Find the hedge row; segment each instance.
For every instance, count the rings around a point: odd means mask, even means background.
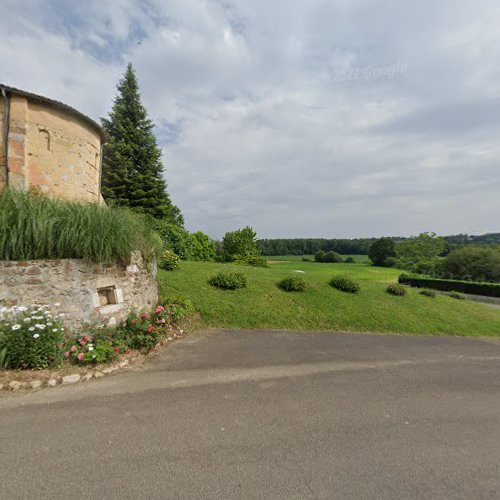
[[[399,283],[407,284],[414,287],[428,288],[445,291],[453,291],[492,297],[500,297],[500,284],[496,283],[484,283],[465,281],[441,279],[408,275],[403,273],[398,279]]]

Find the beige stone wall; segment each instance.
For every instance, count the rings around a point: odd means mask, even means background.
[[[4,128],[5,120],[5,102],[4,98],[0,95],[0,192],[4,189],[6,185],[5,164],[5,146],[4,142],[5,132]]]
[[[57,109],[48,107],[45,105],[29,102],[26,122],[27,180],[28,189],[35,186],[39,187],[44,194],[65,198],[96,202],[100,201],[100,152],[101,141],[99,135],[88,126],[80,121],[75,117]]]
[[[27,97],[13,94],[10,99],[8,150],[8,186],[14,189],[23,190],[39,189],[43,193],[51,196],[100,203],[100,168],[101,138],[98,132],[87,123],[74,114],[63,108],[59,108],[50,104],[31,100]],[[0,153],[5,150],[4,135],[2,134]],[[5,183],[5,175],[0,174],[0,189]],[[0,113],[3,117],[5,104],[1,103]]]
[[[49,260],[39,260],[22,262],[10,261],[0,261],[0,305],[6,306],[36,304],[60,304],[57,310],[65,314],[64,321],[68,328],[75,330],[85,324],[112,326],[125,319],[132,310],[151,309],[158,301],[158,290],[156,280],[156,266],[149,270],[142,260],[139,253],[135,251],[129,265],[125,266],[118,264],[95,264],[75,259]]]

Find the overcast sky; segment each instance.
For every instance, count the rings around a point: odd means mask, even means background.
[[[346,237],[415,234],[426,230],[442,234],[500,232],[500,2],[494,0],[227,0],[0,0],[0,82],[66,102],[97,120],[109,112],[118,82],[129,60],[135,65],[145,105],[156,125],[155,131],[163,151],[166,176],[173,201],[182,209],[189,230],[202,230],[217,238],[235,228],[252,225],[261,237]]]

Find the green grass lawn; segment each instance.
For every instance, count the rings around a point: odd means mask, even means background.
[[[265,258],[272,262],[273,261],[287,261],[298,262],[302,261],[303,256],[304,257],[308,258],[313,261],[314,259],[314,255],[288,255],[284,256],[265,256]],[[352,257],[356,263],[367,263],[369,260],[367,255],[342,255],[343,258]]]
[[[191,299],[197,311],[201,313],[203,326],[211,327],[258,328],[374,332],[414,333],[423,334],[449,334],[473,336],[500,336],[500,311],[474,302],[457,300],[443,295],[432,298],[421,296],[416,289],[409,289],[405,297],[393,297],[384,291],[388,283],[396,282],[400,270],[372,267],[365,264],[331,264],[298,261],[271,264],[270,268],[256,268],[226,264],[195,262],[182,262],[180,270],[172,272],[159,271],[160,294],[163,301],[179,296]],[[221,269],[237,269],[248,277],[248,288],[233,291],[225,291],[214,288],[208,284],[208,279]],[[300,275],[307,281],[307,291],[291,293],[280,290],[275,284],[282,278],[291,275],[298,275],[293,270],[304,270]],[[358,294],[343,293],[328,285],[331,276],[341,274],[360,281],[361,289]]]

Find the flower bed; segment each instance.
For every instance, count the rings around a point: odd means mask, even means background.
[[[0,388],[15,390],[27,387],[38,388],[44,385],[52,386],[97,378],[129,365],[131,360],[136,361],[182,334],[183,330],[175,327],[176,322],[191,312],[191,304],[177,300],[171,307],[157,306],[154,310],[131,314],[124,322],[115,329],[103,328],[87,328],[75,334],[65,330],[61,321],[61,316],[46,306],[37,306],[6,308],[0,309],[0,369]]]

